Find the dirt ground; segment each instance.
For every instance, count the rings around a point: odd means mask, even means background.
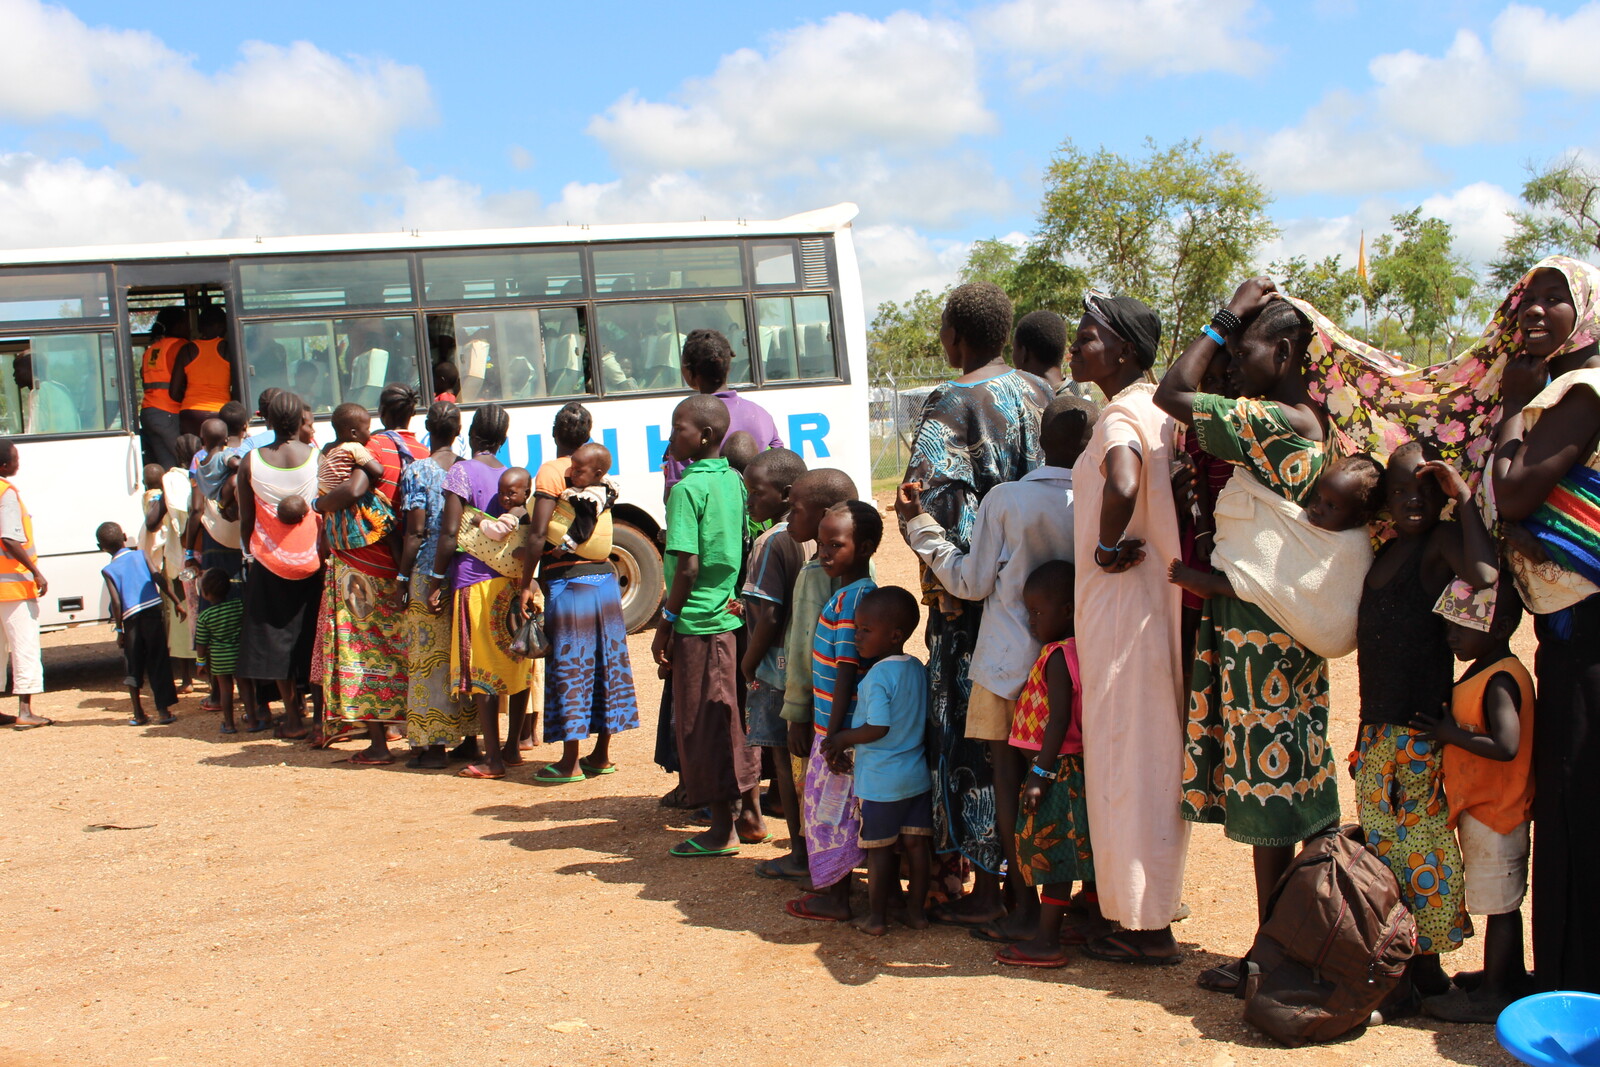
[[[996,965],[991,948],[950,927],[870,939],[844,927],[791,920],[781,908],[794,889],[753,876],[756,861],[780,854],[776,845],[746,847],[738,858],[682,861],[665,850],[693,829],[656,803],[672,781],[650,762],[660,684],[648,666],[648,634],[631,641],[645,723],[613,746],[621,773],[555,789],[528,784],[534,762],[499,782],[347,763],[348,751],[317,752],[288,742],[222,737],[196,696],[184,698],[176,726],[127,728],[119,658],[107,627],[47,637],[47,694],[36,705],[58,725],[0,738],[10,813],[1,837],[0,1066],[77,1065],[596,1063],[866,1064],[1061,1061],[1083,1064],[1474,1064],[1510,1064],[1488,1029],[1410,1020],[1317,1049],[1285,1051],[1242,1026],[1239,1002],[1197,989],[1199,970],[1246,948],[1254,929],[1249,853],[1207,826],[1195,830],[1184,893],[1194,915],[1175,929],[1188,954],[1182,967],[1139,969],[1080,958],[1061,971],[1029,971]],[[1356,715],[1353,659],[1334,666],[1335,751],[1348,752]],[[913,558],[892,532],[879,559],[880,581],[914,587]],[[1446,961],[1450,970],[1480,965],[1476,939]]]

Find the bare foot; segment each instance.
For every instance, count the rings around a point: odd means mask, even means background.
[[[914,912],[907,912],[902,920],[907,927],[913,930],[925,930],[929,928],[930,923],[924,911],[918,910]]]
[[[521,754],[521,749],[515,744],[507,744],[502,747],[501,754],[502,760],[506,766],[520,766],[525,762]]]
[[[1005,909],[998,903],[979,903],[975,894],[969,894],[957,900],[935,905],[928,917],[931,921],[943,924],[976,927],[988,922],[1001,919],[1006,915]]]
[[[872,916],[868,916],[852,924],[854,928],[863,934],[876,937],[884,936],[888,931],[887,923],[883,920]]]

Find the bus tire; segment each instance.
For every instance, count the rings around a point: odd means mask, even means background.
[[[655,617],[665,596],[663,559],[653,541],[643,532],[631,524],[616,522],[613,531],[613,550],[609,558],[617,573],[625,625],[629,633],[637,632],[647,627]]]

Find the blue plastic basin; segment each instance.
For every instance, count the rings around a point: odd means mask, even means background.
[[[1600,995],[1581,992],[1555,991],[1527,997],[1510,1004],[1500,1015],[1496,1027],[1496,1036],[1501,1046],[1522,1063],[1533,1065],[1600,1067]]]

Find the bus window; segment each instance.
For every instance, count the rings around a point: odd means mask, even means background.
[[[756,286],[777,285],[797,285],[796,246],[790,242],[779,244],[755,244],[751,247]]]
[[[63,271],[54,273],[0,274],[0,322],[12,323],[39,320],[83,319],[106,319],[111,315],[106,272],[101,271]]]
[[[113,338],[109,332],[37,334],[31,337],[0,337],[0,433],[7,435],[37,435],[111,431],[122,428],[120,371]]]
[[[429,315],[428,332],[435,362],[454,362],[461,380],[460,402],[513,401],[588,394],[590,389],[586,357],[586,328],[582,311],[572,307]]]
[[[585,293],[581,256],[576,250],[553,252],[501,253],[490,254],[450,253],[425,254],[422,259],[423,284],[427,302],[433,304],[526,299],[560,295],[582,297]]]
[[[734,355],[729,377],[729,385],[741,385],[750,382],[750,361],[743,300],[729,300],[603,304],[596,306],[596,334],[602,378],[607,393],[685,389],[681,372],[682,341],[696,328],[716,329],[729,339]]]
[[[394,316],[245,323],[244,338],[250,377],[249,397],[255,398],[268,387],[288,388],[302,396],[317,414],[325,414],[341,403],[354,402],[375,410],[383,387],[392,382],[418,387],[417,349],[414,320],[409,316]]]
[[[768,383],[838,377],[829,299],[824,295],[786,297],[764,297],[756,299],[758,346],[762,361],[763,380]]]
[[[694,244],[665,247],[594,248],[593,255],[596,288],[601,293],[617,293],[664,290],[742,288],[744,282],[741,249],[736,244]]]
[[[413,301],[409,262],[405,257],[360,257],[346,256],[308,261],[267,260],[240,263],[241,307],[246,311],[275,309],[290,310],[305,308],[376,306]]]

